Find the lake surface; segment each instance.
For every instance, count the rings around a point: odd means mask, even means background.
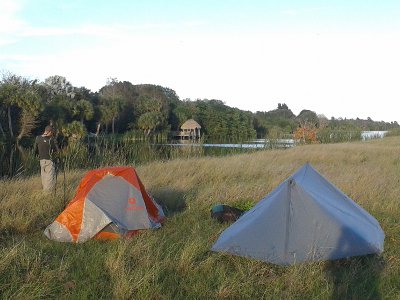
[[[267,148],[265,149],[276,148],[287,148],[294,147],[296,144],[293,139],[280,139],[276,140],[260,139],[257,139],[242,143],[197,143],[191,142],[177,143],[163,144],[167,146],[184,147],[201,147],[232,148],[239,148],[258,149],[262,149]]]

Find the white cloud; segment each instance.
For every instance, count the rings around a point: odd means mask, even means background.
[[[95,91],[102,87],[110,76],[136,84],[143,83],[159,84],[174,89],[181,98],[211,98],[223,100],[229,105],[252,111],[275,109],[278,103],[285,103],[297,114],[302,109],[310,109],[326,116],[360,118],[370,117],[376,120],[400,120],[393,108],[400,97],[396,81],[400,67],[400,43],[399,33],[383,34],[379,32],[364,33],[356,32],[322,32],[318,35],[304,32],[268,32],[253,34],[234,33],[221,36],[216,31],[192,34],[179,31],[179,25],[150,23],[134,26],[88,24],[69,28],[35,28],[18,19],[17,14],[20,7],[7,0],[9,13],[0,12],[0,26],[3,15],[16,25],[4,36],[0,31],[0,44],[34,36],[46,37],[63,36],[83,36],[90,41],[83,46],[78,42],[69,49],[44,55],[19,55],[3,53],[0,57],[0,64],[19,74],[43,80],[49,76],[58,74],[64,76],[75,86],[85,86]],[[202,26],[204,22],[198,21],[183,26]],[[91,42],[90,37],[96,37],[96,42]]]
[[[18,17],[18,14],[22,7],[21,3],[16,0],[2,0],[0,3],[0,46],[4,46],[16,42],[15,34],[19,32],[26,24],[23,20]]]
[[[19,19],[17,15],[21,8],[21,5],[19,1],[13,0],[2,0],[0,3],[0,33],[14,32],[20,28],[24,25],[24,22],[20,19]]]

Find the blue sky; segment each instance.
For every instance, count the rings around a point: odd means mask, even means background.
[[[0,70],[13,72],[26,77],[42,80],[52,75],[63,75],[75,86],[85,86],[95,92],[104,85],[110,76],[136,84],[145,83],[157,84],[174,89],[181,99],[219,99],[231,106],[253,111],[264,111],[276,108],[278,103],[286,103],[296,115],[303,109],[309,109],[328,117],[371,118],[375,120],[400,121],[400,117],[393,108],[400,99],[399,79],[400,67],[400,1],[239,1],[195,1],[171,0],[167,1],[137,0],[124,1],[78,0],[61,1],[53,0],[0,0]]]

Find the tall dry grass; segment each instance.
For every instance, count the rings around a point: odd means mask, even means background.
[[[354,143],[302,146],[285,150],[273,150],[215,158],[206,157],[157,162],[137,167],[137,171],[146,187],[166,208],[168,219],[161,229],[143,233],[130,240],[107,242],[90,241],[80,245],[63,244],[47,240],[41,232],[62,211],[63,201],[62,178],[59,178],[57,194],[42,195],[39,176],[0,182],[0,293],[3,299],[26,298],[32,299],[47,298],[158,299],[400,299],[399,225],[400,167],[400,137],[390,137],[385,139]],[[210,252],[210,248],[226,225],[221,225],[210,218],[210,208],[217,203],[232,205],[245,202],[257,202],[306,162],[310,163],[324,176],[378,219],[386,234],[384,253],[380,256],[369,256],[333,262],[322,262],[283,267],[248,259]],[[67,173],[66,198],[71,199],[84,171]]]

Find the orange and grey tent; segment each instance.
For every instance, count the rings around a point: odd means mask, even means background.
[[[56,241],[82,243],[92,238],[97,239],[111,239],[123,236],[130,236],[144,229],[159,228],[164,219],[164,214],[162,209],[148,194],[133,167],[110,167],[90,171],[84,177],[80,183],[75,196],[70,202],[62,213],[56,218],[54,222],[47,227],[44,232],[47,237]]]

